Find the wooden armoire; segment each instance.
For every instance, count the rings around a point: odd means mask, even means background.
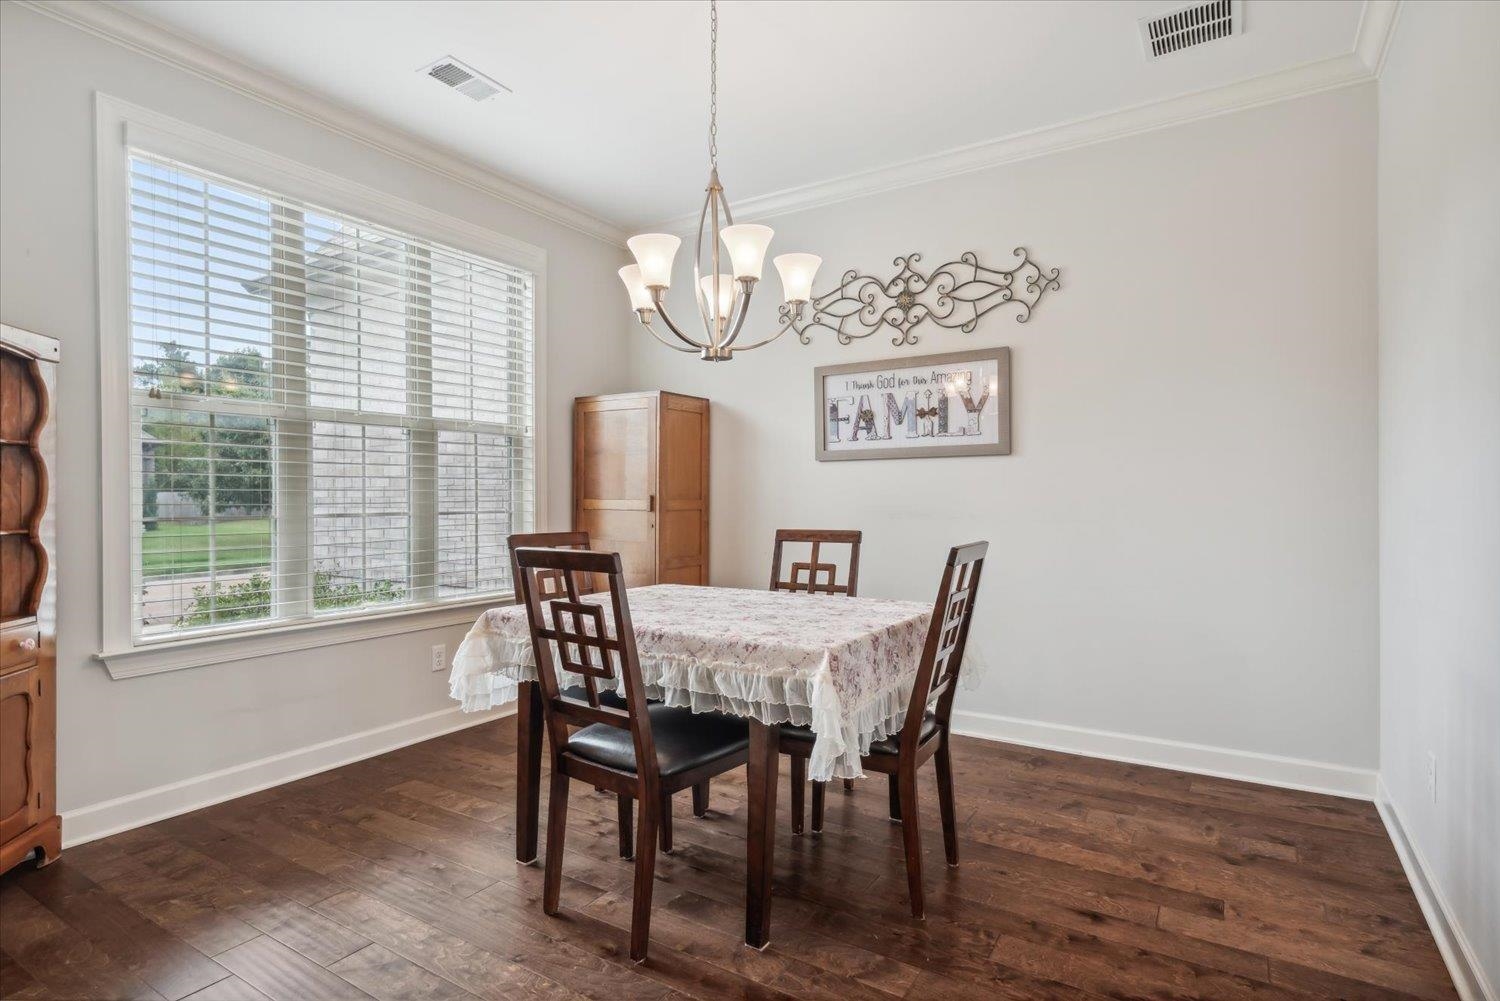
[[[707,584],[709,571],[709,400],[697,397],[656,391],[576,398],[573,417],[573,530],[588,532],[593,550],[620,552],[628,587],[659,583]]]
[[[50,470],[56,468],[55,431],[51,418],[59,351],[57,340],[0,324],[0,872],[8,870],[34,851],[39,851],[38,864],[47,865],[60,854],[60,823],[56,808],[55,751],[56,713],[56,591],[50,556],[55,544],[55,521],[50,503]]]

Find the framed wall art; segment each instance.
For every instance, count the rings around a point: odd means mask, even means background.
[[[1010,454],[1010,349],[1004,347],[981,350],[816,367],[814,377],[816,457],[820,461]]]

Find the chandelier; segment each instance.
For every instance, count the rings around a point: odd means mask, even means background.
[[[702,339],[690,336],[667,312],[665,299],[680,238],[672,234],[651,233],[634,236],[626,242],[637,262],[618,271],[641,323],[658,341],[675,350],[697,354],[705,361],[728,361],[736,352],[769,345],[801,318],[803,308],[811,298],[811,288],[822,258],[808,253],[783,254],[773,259],[783,287],[782,325],[772,335],[748,344],[737,343],[772,235],[772,228],[759,224],[735,224],[717,172],[717,48],[718,24],[716,0],[710,0],[710,102],[709,145],[710,172],[695,245],[694,285],[703,331]],[[676,341],[666,338],[652,325],[657,314]],[[721,271],[720,240],[728,253],[731,272]],[[708,236],[711,269],[703,274],[705,232]]]

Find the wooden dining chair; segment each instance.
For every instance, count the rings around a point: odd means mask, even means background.
[[[912,915],[917,918],[923,917],[922,869],[916,780],[918,767],[935,757],[939,802],[947,862],[951,867],[958,864],[954,794],[949,744],[952,706],[988,544],[982,541],[952,548],[942,575],[905,719],[899,734],[872,743],[867,754],[861,757],[862,769],[888,775],[891,819],[902,822]],[[805,760],[810,756],[815,736],[809,728],[782,724],[778,741],[783,752]],[[820,830],[822,817],[814,802],[814,831]]]
[[[521,548],[544,548],[586,551],[590,549],[590,535],[585,531],[516,533],[507,536],[513,584],[518,603],[520,599],[520,584],[521,572],[516,556],[516,551]],[[560,571],[548,571],[537,574],[537,581],[543,601],[565,594],[566,589],[563,580],[565,575]],[[574,575],[578,577],[579,593],[589,593],[595,590],[595,582],[584,575]]]
[[[646,702],[619,554],[523,547],[513,553],[520,572],[519,587],[527,612],[551,748],[551,770],[542,910],[549,916],[558,914],[570,782],[574,779],[615,792],[626,806],[619,819],[628,827],[630,801],[638,804],[630,954],[636,963],[646,958],[658,830],[671,794],[747,763],[749,733],[743,719]],[[602,602],[581,602],[576,580],[581,572],[604,582]],[[560,574],[565,593],[547,602],[536,581]],[[612,688],[623,679],[623,708],[605,704],[598,694],[601,685]],[[585,699],[560,686],[562,670],[582,677]]]
[[[822,530],[778,529],[775,534],[771,574],[770,591],[842,594],[852,597],[857,596],[859,565],[862,532],[857,530]],[[793,834],[803,833],[806,757],[791,756],[791,806]],[[843,585],[838,583],[838,564],[823,561],[823,546],[848,546],[848,558]],[[806,562],[793,561],[783,577],[784,546],[788,543],[810,545],[810,551]],[[824,807],[825,783],[815,783],[813,790],[813,831],[821,830]],[[844,779],[845,792],[853,792],[853,779]]]
[[[510,535],[507,540],[511,556],[512,582],[519,582],[521,575],[515,556],[518,548],[549,548],[573,550],[590,550],[590,535],[584,531],[518,533]],[[538,587],[542,600],[546,601],[565,593],[564,573],[545,571],[536,574]],[[703,818],[709,809],[710,783],[705,780],[692,789],[692,810],[695,817]],[[671,811],[668,807],[659,830],[661,849],[665,852],[672,852],[672,834]],[[628,858],[632,855],[630,825],[627,818],[620,826],[619,849],[621,858]],[[598,582],[587,574],[573,574],[577,581],[579,593],[589,593],[597,589]],[[605,704],[623,709],[624,703],[613,690],[597,691],[597,698]],[[583,687],[568,691],[571,698],[585,698]],[[622,800],[619,809],[621,817],[627,817],[628,801]],[[519,599],[519,583],[515,591]]]
[[[862,532],[855,530],[816,530],[778,529],[775,534],[770,585],[772,591],[843,594],[854,597],[857,593],[859,562]],[[838,564],[824,561],[823,546],[848,546],[848,558],[844,584],[837,581]],[[787,569],[786,576],[782,574],[784,547],[786,543],[810,544],[810,554],[805,562],[794,560]]]

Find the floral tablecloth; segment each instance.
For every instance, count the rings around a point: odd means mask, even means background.
[[[647,696],[698,711],[721,711],[773,724],[788,722],[810,726],[816,737],[808,773],[815,780],[862,776],[859,758],[875,742],[901,729],[930,619],[930,603],[679,585],[656,585],[630,589],[628,599]],[[537,680],[525,609],[508,605],[483,612],[454,656],[449,693],[467,711],[485,710],[514,700],[517,682]],[[965,682],[974,682],[971,655],[964,666]],[[585,601],[604,602],[605,594],[583,596]]]

